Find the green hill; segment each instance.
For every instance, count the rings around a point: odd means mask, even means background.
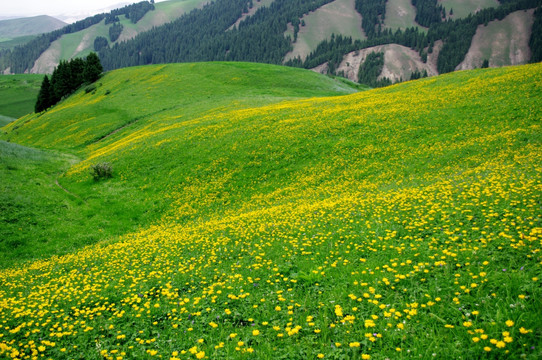
[[[42,75],[24,74],[19,75],[4,75],[0,76],[0,126],[4,126],[6,121],[10,121],[33,112],[37,96],[43,77]]]
[[[24,36],[35,35],[53,31],[68,25],[62,21],[52,17],[44,15],[32,17],[6,20],[0,20],[0,41],[5,41]]]
[[[1,158],[3,186],[19,183],[31,192],[2,191],[3,230],[9,225],[10,233],[0,237],[14,249],[0,274],[0,353],[16,359],[41,355],[52,358],[114,359],[121,358],[257,359],[516,358],[537,359],[542,315],[540,198],[542,194],[540,108],[542,65],[466,71],[348,95],[353,90],[340,83],[310,72],[267,65],[226,63],[200,63],[129,68],[106,74],[94,88],[83,89],[43,115],[28,115],[2,129]],[[103,162],[113,165],[113,178],[94,181],[89,173],[89,166]],[[48,256],[32,249],[50,243],[45,252],[70,254],[14,266],[17,259]],[[27,211],[24,203],[33,200],[35,208]],[[48,231],[46,238],[38,238],[40,228]],[[86,243],[101,242],[76,250]]]
[[[346,94],[356,91],[342,82],[318,75],[309,71],[264,65],[233,63],[162,65],[125,69],[106,74],[93,91],[83,89],[44,114],[27,116],[2,130],[6,133],[1,139],[21,144],[67,151],[82,158],[87,158],[89,149],[107,149],[106,144],[117,144],[131,141],[150,129],[158,130],[176,126],[204,115],[307,97]],[[15,216],[18,220],[10,218],[0,230],[0,238],[10,239],[17,244],[16,250],[21,258],[28,259],[54,253],[62,253],[98,240],[105,235],[118,234],[149,221],[158,218],[172,199],[157,193],[151,197],[138,190],[137,181],[126,187],[123,182],[108,188],[91,182],[73,183],[73,178],[64,174],[66,164],[51,172],[48,165],[40,171],[50,177],[45,186],[54,185],[56,179],[77,196],[63,192],[59,186],[54,186],[57,198],[44,203],[70,203],[57,210],[61,216],[45,210],[43,218],[35,218],[28,222],[27,216]],[[23,192],[30,195],[30,199],[19,199],[24,195],[4,188],[3,194],[9,198],[3,202],[23,211],[30,211],[25,204],[34,202],[34,193],[42,191],[43,187],[32,188],[33,183],[29,183],[29,189]],[[160,151],[152,162],[165,161],[147,175],[147,164],[141,170],[146,182],[164,171],[175,168],[179,165],[174,156],[167,160]],[[4,173],[7,179],[12,179],[15,183],[3,185],[14,189],[26,183],[27,173],[19,173],[8,170]],[[4,242],[0,262],[5,264],[14,259],[11,248]],[[45,243],[36,248],[31,240],[36,238]],[[15,160],[23,169],[27,167],[17,155]],[[33,162],[29,168],[41,167],[41,162]],[[52,219],[65,218],[60,225]],[[22,222],[27,230],[18,232]],[[127,163],[129,171],[139,171]],[[168,178],[163,178],[162,186],[167,186]],[[120,164],[114,163],[115,171],[119,171]],[[152,192],[162,191],[154,186]],[[104,206],[104,198],[110,205]]]

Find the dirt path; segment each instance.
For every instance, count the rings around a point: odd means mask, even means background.
[[[70,195],[83,202],[86,203],[86,201],[77,195],[71,192],[65,188],[61,185],[59,184],[58,179],[55,179],[55,182],[56,186],[62,190],[66,193]]]

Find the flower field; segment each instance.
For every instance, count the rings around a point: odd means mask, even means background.
[[[86,187],[101,195],[114,188],[118,202],[139,201],[145,204],[162,200],[163,210],[152,224],[67,254],[0,270],[0,357],[19,359],[455,359],[539,359],[542,352],[542,64],[464,72],[349,95],[276,102],[252,107],[230,105],[183,117],[182,110],[164,110],[99,142],[83,143],[90,130],[82,127],[52,146],[57,150],[76,149],[83,160],[69,168],[62,183],[80,195]],[[112,162],[117,172],[113,179],[96,185],[90,182],[87,168],[98,160]],[[52,111],[60,118],[75,105],[91,117],[94,107],[110,98],[97,94],[96,102],[85,102],[82,95]],[[41,144],[29,130],[18,135],[24,145]],[[152,79],[153,86],[167,85],[167,76]]]

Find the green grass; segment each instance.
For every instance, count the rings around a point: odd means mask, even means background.
[[[11,39],[23,36],[36,35],[53,31],[59,29],[67,24],[51,16],[41,15],[43,16],[38,16],[15,19],[4,20],[0,21],[0,38],[5,39]]]
[[[395,29],[404,29],[412,27],[416,27],[421,30],[428,30],[415,22],[416,12],[415,8],[409,0],[389,0],[386,4],[386,15],[385,19],[384,24],[386,28]]]
[[[101,242],[60,257],[14,265],[0,272],[1,324],[0,353],[18,359],[35,353],[54,358],[113,359],[117,358],[302,359],[464,359],[540,358],[542,231],[540,200],[542,193],[542,137],[540,133],[542,65],[465,71],[353,94],[345,84],[302,70],[255,64],[203,63],[139,67],[114,71],[101,78],[95,94],[79,92],[41,116],[29,115],[3,128],[1,137],[42,151],[2,142],[12,166],[19,163],[37,178],[55,175],[73,196],[69,217],[85,209],[92,217],[78,228],[85,235],[97,235],[98,219],[125,222],[124,236],[113,236],[108,224],[102,224]],[[89,165],[110,161],[115,172],[111,179],[94,182],[88,173]],[[18,226],[29,233],[46,212],[34,208]],[[6,177],[6,185],[32,179],[32,175]],[[61,238],[48,237],[60,245],[74,235],[69,228]],[[55,228],[62,229],[75,221],[59,216]]]
[[[1,115],[0,116],[0,127],[2,127],[6,125],[15,120],[17,120],[14,118]]]
[[[37,36],[30,35],[32,36],[25,36],[19,37],[12,39],[2,39],[0,42],[0,50],[4,50],[11,49],[15,48],[16,46],[20,46],[25,44],[29,42]]]
[[[348,36],[355,40],[364,40],[366,38],[361,27],[361,18],[354,8],[354,2],[350,0],[338,0],[323,6],[315,11],[310,13],[302,18],[306,25],[305,27],[300,27],[297,40],[294,44],[294,48],[292,52],[287,55],[286,60],[293,57],[301,56],[303,60],[310,52],[315,50],[318,44],[327,39],[330,39],[332,34]],[[293,32],[289,33],[284,34],[289,35],[293,38]]]
[[[85,221],[85,218],[77,219],[72,210],[77,201],[54,184],[61,171],[69,168],[73,161],[71,157],[51,152],[29,148],[18,145],[0,141],[0,174],[3,180],[0,186],[1,227],[0,234],[0,266],[13,263],[13,259],[27,259],[71,252],[74,248],[70,245],[70,241],[65,236],[66,232],[74,221]],[[53,224],[62,225],[58,227]]]
[[[49,148],[62,149],[82,157],[91,148],[118,141],[130,133],[145,130],[156,121],[162,125],[167,123],[171,125],[210,113],[307,97],[345,94],[358,91],[352,84],[322,76],[309,71],[266,65],[235,63],[216,63],[210,64],[162,65],[125,69],[106,74],[99,82],[96,93],[86,93],[83,89],[53,109],[41,115],[30,115],[2,130],[6,132],[3,139]],[[83,182],[73,183],[63,176],[65,168],[60,168],[57,174],[58,180],[85,201],[81,203],[76,201],[69,209],[71,217],[62,216],[62,226],[38,216],[32,221],[38,229],[17,234],[22,238],[12,239],[20,243],[20,255],[16,257],[4,257],[0,265],[7,266],[11,260],[30,259],[37,256],[32,240],[37,232],[56,240],[69,238],[69,244],[57,244],[60,250],[89,244],[105,236],[118,234],[154,220],[161,215],[170,199],[154,195],[132,198],[133,194],[142,190],[134,183],[128,187],[111,181],[107,186],[92,181],[86,169]],[[47,250],[40,254],[57,254],[53,245]],[[17,188],[20,177],[6,177],[16,182],[10,186]],[[174,168],[176,163],[173,157],[167,167]],[[120,171],[119,164],[114,162],[115,171]],[[153,163],[163,158],[159,153]],[[47,232],[42,229],[47,223],[49,228]],[[151,165],[143,173],[158,165]],[[31,197],[33,191],[24,192]],[[81,107],[85,103],[95,105]],[[108,199],[104,204],[102,195]],[[21,178],[29,174],[21,173]]]
[[[454,14],[453,14],[452,18],[464,18],[471,14],[483,9],[491,7],[497,7],[501,4],[496,0],[440,0],[439,4],[445,7],[447,16],[449,15],[450,9],[453,9]]]
[[[34,107],[41,83],[43,79],[43,75],[25,74],[23,75],[4,75],[0,76],[0,115],[11,118],[18,118],[34,111]]]

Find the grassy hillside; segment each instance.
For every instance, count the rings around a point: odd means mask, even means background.
[[[36,36],[32,35],[31,36],[27,36],[19,37],[9,40],[5,40],[5,41],[0,40],[0,50],[12,49],[16,47],[16,46],[20,46],[25,44],[35,38]]]
[[[112,72],[104,77],[95,94],[79,93],[39,118],[30,115],[9,126],[3,138],[33,146],[49,147],[77,153],[82,160],[70,167],[60,184],[84,200],[96,198],[119,210],[117,202],[153,201],[164,204],[155,221],[125,235],[65,256],[0,271],[1,331],[0,352],[15,358],[41,354],[53,358],[115,359],[122,358],[332,359],[539,358],[542,300],[540,199],[542,195],[540,109],[542,64],[463,72],[351,95],[295,100],[295,94],[332,95],[333,84],[316,75],[304,75],[299,82],[273,82],[284,70],[268,66],[262,74],[256,65],[196,64],[143,67]],[[99,161],[111,162],[116,170],[112,179],[93,182],[87,172],[88,166]]]
[[[96,90],[88,93],[83,89],[51,110],[39,116],[33,114],[25,117],[20,121],[2,129],[4,140],[28,145],[65,150],[84,158],[88,157],[91,149],[108,151],[106,145],[128,144],[146,132],[177,126],[201,115],[307,97],[354,93],[353,88],[341,82],[304,70],[265,65],[232,63],[165,65],[125,69],[109,73],[100,80]],[[60,209],[59,224],[40,217],[19,221],[32,230],[17,234],[21,256],[11,257],[4,251],[0,264],[5,266],[11,260],[37,258],[52,253],[64,253],[68,249],[97,241],[102,236],[116,235],[157,218],[172,201],[163,191],[170,186],[168,177],[163,177],[163,173],[179,166],[178,159],[160,151],[161,145],[152,151],[158,151],[152,165],[145,165],[139,174],[145,176],[134,182],[111,183],[105,187],[90,180],[87,169],[83,170],[85,181],[79,182],[64,174],[66,169],[62,167],[49,177],[48,186],[57,180],[76,196],[57,191],[57,202],[71,204],[67,209]],[[28,173],[8,171],[11,187],[16,188]],[[52,243],[50,249],[33,246],[34,233],[40,233],[39,239],[48,238]],[[0,238],[16,240],[7,225],[0,228]],[[23,202],[33,202],[35,191],[24,191],[19,197],[29,196]],[[139,187],[150,181],[157,181],[152,189],[143,190]],[[68,244],[57,243],[65,237],[66,231],[70,234]],[[120,172],[119,163],[114,163],[115,172]],[[134,167],[128,166],[129,171],[139,171]],[[199,159],[195,152],[193,162]],[[185,151],[192,151],[189,145]],[[149,197],[149,190],[154,194]]]
[[[169,1],[160,2],[155,4],[155,10],[147,13],[136,25],[124,17],[122,17],[121,22],[125,27],[117,42],[128,40],[143,32],[172,21],[185,14],[210,2],[207,0],[171,0]]]
[[[401,29],[403,30],[412,27],[416,27],[420,29],[426,29],[421,26],[415,22],[416,12],[416,8],[412,4],[410,0],[388,0],[386,3],[386,15],[384,20],[384,24],[386,28],[395,29]]]
[[[11,40],[18,37],[40,34],[53,31],[61,28],[67,24],[60,20],[49,16],[42,15],[33,17],[16,19],[2,20],[0,22],[0,40],[2,41]]]
[[[315,11],[305,15],[301,20],[305,22],[305,26],[301,26],[299,31],[297,40],[293,44],[293,50],[285,56],[285,61],[300,56],[303,60],[310,52],[315,50],[319,43],[327,39],[330,40],[332,34],[348,36],[355,40],[357,39],[362,40],[366,39],[361,26],[361,17],[355,9],[354,0],[336,0],[323,6]],[[293,38],[293,26],[291,31],[286,34]]]
[[[452,9],[454,14],[450,18],[465,18],[470,14],[475,13],[480,10],[491,7],[497,7],[500,5],[498,0],[438,0],[439,4],[445,7],[447,16]]]
[[[42,75],[37,75],[26,74],[22,75],[4,75],[0,76],[0,115],[4,119],[9,118],[14,119],[33,112],[37,96],[43,77]]]

